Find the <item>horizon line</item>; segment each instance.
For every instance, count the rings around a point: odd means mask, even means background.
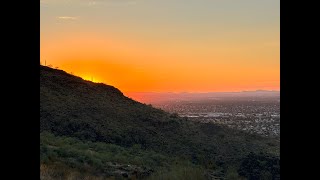
[[[262,92],[260,91],[267,92],[280,92],[280,90],[268,90],[258,89],[256,90],[249,90],[233,91],[205,91],[201,92],[189,91],[178,91],[180,92],[166,91],[161,92],[159,91],[125,91],[122,93],[159,93],[157,94],[163,93],[167,93],[180,94],[184,93],[197,94],[214,93],[235,93],[252,92]]]

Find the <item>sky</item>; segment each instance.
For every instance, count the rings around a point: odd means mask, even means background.
[[[275,0],[40,0],[40,60],[42,64],[51,65],[86,79],[115,86],[123,92],[224,92],[264,89],[265,90],[280,90],[280,0]]]

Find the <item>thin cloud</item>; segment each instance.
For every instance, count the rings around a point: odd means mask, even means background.
[[[137,4],[137,0],[82,0],[83,3],[84,1],[86,5],[91,6],[101,5],[112,6],[126,6],[135,5]]]
[[[77,17],[69,16],[61,16],[57,17],[58,19],[65,20],[77,20],[78,18]]]

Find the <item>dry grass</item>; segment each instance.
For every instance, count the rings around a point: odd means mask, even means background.
[[[72,169],[67,167],[55,165],[51,165],[49,166],[45,164],[40,164],[40,179],[43,180],[112,180],[115,178],[111,177],[102,177],[85,174]]]

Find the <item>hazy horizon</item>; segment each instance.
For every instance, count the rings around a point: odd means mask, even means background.
[[[234,93],[251,92],[280,92],[280,90],[267,90],[261,89],[257,89],[255,90],[248,90],[232,91],[160,91],[162,92],[158,91],[126,91],[126,93],[192,93],[197,94],[214,93]]]
[[[182,101],[189,100],[206,100],[214,98],[220,98],[241,97],[245,98],[260,97],[276,97],[276,98],[280,97],[280,89],[279,91],[269,90],[257,90],[255,91],[250,91],[228,92],[123,92],[126,96],[143,103],[151,103],[171,101],[182,100]]]

